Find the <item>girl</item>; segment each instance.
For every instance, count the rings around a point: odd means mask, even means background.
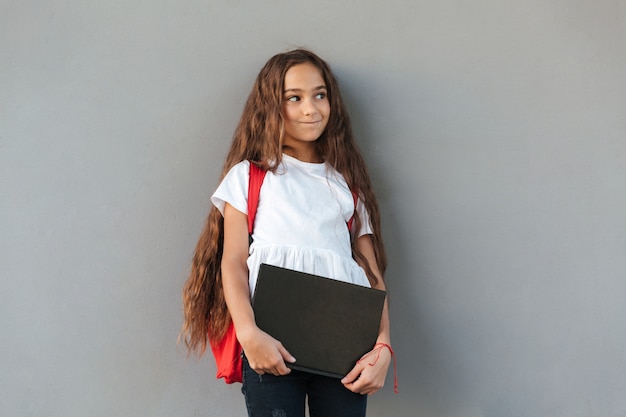
[[[185,321],[182,332],[187,348],[203,354],[208,339],[220,341],[232,319],[244,353],[243,391],[249,416],[304,416],[307,397],[310,417],[365,416],[367,396],[383,387],[392,353],[390,345],[388,308],[385,302],[377,344],[342,380],[289,369],[285,363],[297,361],[282,344],[256,326],[251,302],[260,263],[265,263],[385,290],[383,275],[386,265],[386,256],[381,236],[380,213],[364,161],[354,141],[350,121],[339,91],[337,81],[326,63],[310,51],[298,49],[273,56],[260,71],[246,104],[223,169],[221,183],[212,197],[213,206],[206,225],[197,245],[190,276],[184,288]],[[262,186],[253,234],[253,243],[249,244],[247,224],[247,195],[250,160],[268,172]],[[359,197],[356,210],[351,190],[357,191]],[[353,222],[349,233],[346,223],[352,216]]]

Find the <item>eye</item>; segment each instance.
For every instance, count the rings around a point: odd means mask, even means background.
[[[319,93],[314,97],[316,98],[322,100],[320,99],[325,99],[326,97],[326,93]]]
[[[300,97],[298,96],[288,96],[286,100],[291,102],[295,102],[300,101]]]

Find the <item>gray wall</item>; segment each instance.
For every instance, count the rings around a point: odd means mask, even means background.
[[[181,321],[180,292],[232,132],[257,71],[270,55],[300,45],[313,49],[329,61],[338,75],[381,201],[390,262],[387,277],[392,299],[393,339],[398,358],[400,395],[393,395],[390,377],[384,390],[370,399],[370,416],[487,417],[625,417],[626,413],[626,122],[625,3],[617,1],[461,0],[306,2],[276,1],[62,1],[32,2],[3,0],[0,11],[0,416],[241,416],[245,412],[239,388],[215,380],[212,358],[188,359],[176,340]]]

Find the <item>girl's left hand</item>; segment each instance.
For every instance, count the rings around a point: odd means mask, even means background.
[[[384,385],[388,370],[392,357],[391,352],[386,347],[377,347],[366,354],[359,360],[355,366],[340,382],[349,390],[356,393],[364,395],[366,394],[370,395],[381,389]]]

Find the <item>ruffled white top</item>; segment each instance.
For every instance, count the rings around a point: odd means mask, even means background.
[[[307,163],[283,154],[283,160],[275,173],[268,172],[261,188],[248,260],[250,292],[254,293],[260,263],[264,263],[369,287],[369,282],[364,271],[352,258],[350,239],[347,223],[354,211],[354,200],[343,176],[326,163]],[[226,202],[246,215],[249,175],[249,161],[241,161],[229,171],[211,198],[212,203],[223,213]],[[359,199],[357,206],[362,223],[361,230],[355,232],[359,236],[372,233],[367,211]]]

